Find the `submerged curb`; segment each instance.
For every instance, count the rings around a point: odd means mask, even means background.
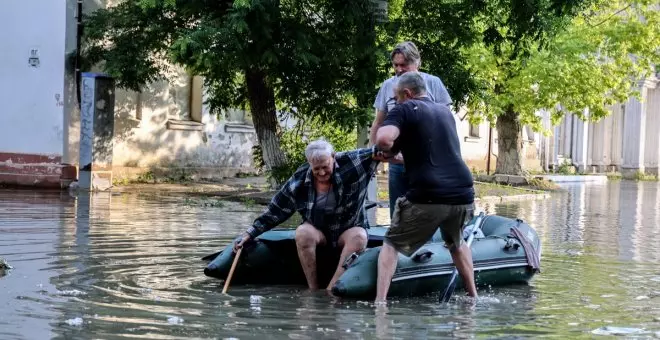
[[[517,195],[495,196],[484,196],[479,198],[475,198],[475,202],[486,203],[491,203],[510,202],[532,200],[543,200],[551,197],[551,194],[547,193],[540,193],[536,194],[523,194]],[[245,201],[247,199],[252,200],[256,204],[267,205],[270,201],[275,192],[269,192],[264,195],[264,193],[252,193],[240,195],[223,195],[222,197],[216,196],[222,199],[239,202]]]
[[[515,201],[535,200],[539,200],[546,199],[551,197],[551,195],[546,193],[540,194],[527,194],[504,196],[486,196],[479,198],[475,198],[475,202],[488,203],[508,202]]]

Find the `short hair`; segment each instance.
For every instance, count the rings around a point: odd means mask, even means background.
[[[322,138],[310,142],[306,148],[305,153],[306,158],[309,163],[328,157],[332,157],[334,150],[333,146],[328,142]]]
[[[402,54],[406,62],[410,64],[415,64],[418,68],[421,63],[421,57],[419,52],[416,46],[413,42],[409,41],[405,41],[400,43],[395,46],[391,53],[391,60],[393,60],[396,54]]]
[[[396,91],[400,91],[403,89],[410,89],[414,95],[418,95],[425,94],[427,91],[425,81],[420,72],[409,71],[401,75],[398,80],[396,87]]]

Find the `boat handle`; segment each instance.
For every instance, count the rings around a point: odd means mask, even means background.
[[[344,270],[348,269],[348,267],[352,265],[352,263],[360,256],[355,252],[352,253],[352,254],[347,257],[342,266],[344,269]]]
[[[419,263],[423,263],[428,262],[431,258],[433,254],[433,252],[429,250],[427,250],[418,253],[414,255],[412,260],[415,262]]]
[[[521,245],[512,238],[508,238],[506,243],[504,247],[504,250],[507,251],[511,250],[512,247],[513,249],[513,251],[517,251]]]

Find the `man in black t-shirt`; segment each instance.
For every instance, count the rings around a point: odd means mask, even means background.
[[[424,79],[418,72],[407,72],[401,76],[394,91],[398,103],[388,114],[386,119],[377,132],[376,142],[378,147],[388,157],[395,155],[400,151],[405,159],[405,169],[409,176],[409,191],[397,200],[390,227],[387,231],[378,261],[377,303],[385,302],[398,257],[397,251],[409,257],[431,238],[440,225],[443,238],[470,296],[477,297],[474,279],[471,251],[462,240],[462,231],[465,224],[474,216],[474,192],[472,175],[462,158],[454,117],[446,106],[434,102],[427,97]]]

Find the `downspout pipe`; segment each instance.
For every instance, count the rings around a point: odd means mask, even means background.
[[[76,22],[77,26],[76,41],[75,71],[76,85],[76,90],[78,107],[80,110],[81,102],[81,59],[81,40],[83,32],[83,25],[82,21],[83,11],[83,0],[77,0],[77,9]]]
[[[491,158],[492,148],[492,131],[493,129],[491,125],[489,124],[488,144],[487,159],[486,169],[487,175],[490,175]]]

